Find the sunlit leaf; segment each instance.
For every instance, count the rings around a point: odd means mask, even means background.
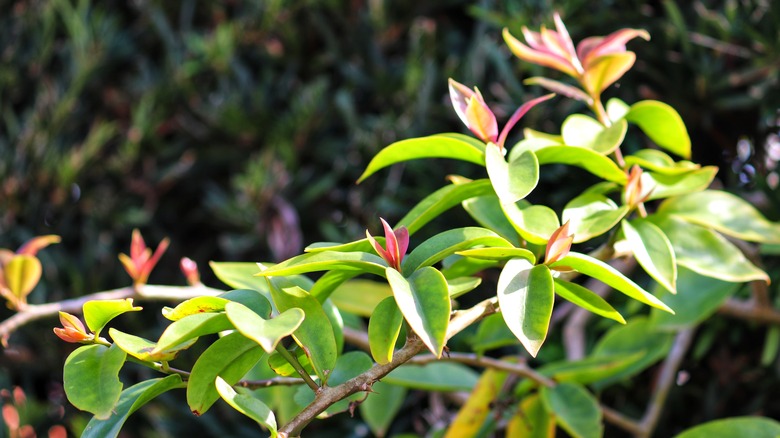
[[[552,146],[540,149],[535,152],[540,165],[557,163],[575,166],[586,170],[592,174],[605,180],[615,182],[621,184],[625,184],[627,178],[626,174],[614,161],[597,151],[591,149],[580,147],[562,146]]]
[[[255,421],[269,430],[272,438],[277,437],[277,425],[274,413],[260,400],[250,395],[242,394],[236,392],[231,385],[222,378],[218,376],[215,381],[215,386],[220,396],[233,408]]]
[[[409,278],[404,278],[398,271],[388,267],[386,274],[394,295],[397,304],[408,324],[433,354],[440,356],[444,346],[446,333],[449,322],[451,307],[447,283],[441,272],[431,267],[423,267],[412,274]]]
[[[225,304],[229,302],[226,298],[207,296],[201,296],[186,300],[181,303],[174,308],[163,308],[162,313],[165,318],[172,321],[176,321],[186,316],[201,313],[205,313],[220,312],[224,310]]]
[[[498,279],[497,294],[502,316],[507,325],[531,355],[535,357],[546,338],[554,302],[553,280],[552,275],[548,267],[544,265],[533,265],[525,259],[512,259],[506,263]]]
[[[18,254],[12,256],[8,262],[2,267],[3,271],[2,274],[7,287],[16,298],[23,302],[25,301],[27,295],[33,290],[40,280],[42,273],[42,268],[40,260],[36,256],[22,254]]]
[[[139,311],[143,309],[137,306],[133,306],[133,299],[128,298],[117,300],[93,300],[86,302],[83,306],[83,314],[87,325],[97,337],[104,326],[114,318],[124,313],[134,311]]]
[[[553,232],[560,227],[560,223],[557,214],[549,207],[542,205],[531,205],[522,201],[520,203],[514,204],[502,204],[505,214],[522,238],[535,245],[545,245]]]
[[[489,143],[485,151],[486,166],[488,175],[496,194],[501,202],[512,203],[524,198],[536,187],[539,179],[539,163],[534,153],[526,150],[510,162],[506,161],[502,152],[495,144]]]
[[[700,165],[685,160],[676,162],[668,155],[660,150],[652,149],[641,149],[633,154],[624,157],[627,168],[636,164],[643,168],[659,174],[672,175],[687,173],[693,170],[700,169]]]
[[[411,236],[423,226],[444,212],[468,199],[480,196],[491,195],[495,193],[488,179],[480,179],[472,181],[456,184],[446,186],[429,195],[421,201],[414,207],[398,222],[397,227],[405,226]]]
[[[593,313],[613,320],[625,324],[624,318],[610,305],[600,296],[584,287],[578,284],[555,278],[554,281],[555,285],[554,287],[555,293],[568,301]]]
[[[659,146],[686,159],[691,157],[691,142],[686,128],[682,119],[675,109],[668,105],[659,101],[647,100],[633,104],[625,117],[629,122],[636,123],[648,137]]]
[[[600,93],[626,73],[634,64],[636,57],[634,52],[626,51],[598,57],[595,62],[591,63],[587,68],[581,81],[586,89],[591,95]]]
[[[610,120],[614,122],[623,118],[628,112],[631,108],[626,103],[618,98],[610,98],[605,105],[606,111],[608,115]]]
[[[647,199],[652,200],[697,193],[709,187],[717,172],[718,168],[714,166],[708,166],[684,173],[674,174],[666,174],[651,172],[645,172],[643,176],[647,181],[642,183],[654,188]]]
[[[333,292],[330,296],[330,298],[339,310],[366,317],[370,316],[378,304],[386,298],[392,296],[392,290],[386,282],[379,282],[371,280],[357,279],[353,279],[340,284]]]
[[[297,308],[292,308],[285,311],[271,319],[267,320],[261,317],[245,306],[239,303],[231,302],[226,305],[225,310],[227,316],[236,329],[248,338],[253,340],[259,344],[267,353],[273,352],[281,339],[292,334],[301,324],[304,319],[304,311]]]
[[[204,335],[216,333],[234,328],[224,313],[201,313],[187,316],[170,324],[164,331],[161,336],[153,353],[159,353],[186,342]]]
[[[589,192],[585,192],[567,203],[562,213],[562,219],[564,223],[569,222],[570,232],[574,237],[573,243],[581,243],[606,233],[618,224],[628,212],[628,206],[619,207],[610,199],[605,196]]]
[[[484,149],[469,141],[464,140],[457,134],[435,135],[398,141],[386,147],[376,154],[358,180],[359,183],[382,168],[401,162],[423,158],[446,158],[462,160],[483,166],[485,161]]]
[[[70,403],[79,409],[93,413],[97,419],[108,419],[119,400],[123,385],[119,379],[118,374],[126,359],[126,354],[116,344],[109,347],[102,345],[94,344],[80,347],[71,353],[65,361],[63,377],[63,387]]]
[[[116,345],[129,355],[141,361],[147,362],[170,361],[176,358],[179,353],[193,345],[197,340],[197,338],[192,338],[182,343],[177,344],[165,349],[155,350],[157,344],[147,339],[120,331],[110,327],[109,334]]]
[[[505,239],[513,243],[519,243],[518,238],[518,234],[509,220],[508,220],[501,207],[500,202],[495,194],[491,193],[490,195],[476,197],[468,199],[462,202],[462,206],[477,223],[482,226],[493,231]]]
[[[524,248],[504,247],[485,247],[483,248],[476,248],[459,251],[456,254],[466,257],[478,258],[479,259],[505,261],[514,258],[521,258],[527,260],[532,264],[536,262],[536,258],[532,252]]]
[[[622,119],[616,122],[607,128],[596,120],[588,116],[580,114],[574,114],[567,117],[563,123],[561,132],[564,142],[568,146],[573,146],[587,148],[604,155],[611,153],[620,146],[624,139],[627,128],[627,123]]]
[[[363,272],[383,276],[386,263],[378,255],[360,252],[346,252],[324,251],[299,255],[258,272],[254,275],[266,277],[271,276],[284,276],[330,270],[341,270]]]
[[[638,218],[631,221],[622,221],[622,230],[637,261],[647,273],[668,291],[676,293],[676,282],[677,274],[675,253],[671,242],[664,232],[653,223],[643,218]]]
[[[569,254],[558,261],[549,266],[554,267],[558,266],[571,268],[578,272],[597,279],[636,300],[651,306],[671,313],[675,313],[657,298],[645,290],[611,266],[599,260],[581,253],[569,252]]]
[[[503,247],[512,247],[512,244],[488,229],[477,227],[467,227],[448,230],[431,237],[419,245],[409,254],[404,259],[402,265],[404,274],[409,275],[416,270],[426,266],[430,266],[459,251],[476,246]]]

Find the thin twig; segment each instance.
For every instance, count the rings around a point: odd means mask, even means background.
[[[245,388],[252,389],[265,388],[273,386],[296,386],[305,384],[304,380],[300,378],[284,377],[274,377],[269,379],[257,380],[243,380],[238,382],[237,385]]]
[[[765,307],[757,305],[754,299],[742,300],[730,298],[718,309],[718,313],[728,316],[763,324],[767,324],[780,325],[780,312],[772,307]]]
[[[301,377],[306,384],[313,390],[316,395],[321,389],[314,381],[308,373],[299,362],[287,349],[287,348],[280,344],[278,344],[276,348],[276,352],[286,360],[296,371]]]
[[[440,358],[430,354],[417,356],[411,359],[408,363],[411,364],[422,365],[439,361],[448,361],[461,363],[482,368],[490,368],[503,371],[530,379],[539,384],[550,387],[555,386],[555,381],[534,370],[524,363],[515,363],[477,355],[470,353],[451,353]]]

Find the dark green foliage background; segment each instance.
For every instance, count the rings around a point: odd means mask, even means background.
[[[137,0],[129,2],[93,2],[81,0],[0,0],[0,246],[14,248],[36,234],[59,234],[64,242],[41,252],[45,278],[29,299],[36,304],[128,285],[115,255],[128,250],[131,229],[140,228],[150,245],[170,236],[173,245],[150,281],[183,285],[176,261],[186,255],[200,262],[206,283],[217,284],[206,268],[208,260],[276,261],[296,254],[308,243],[320,240],[347,241],[378,228],[378,215],[394,222],[422,197],[444,184],[447,173],[470,173],[470,168],[439,160],[394,167],[358,186],[354,182],[375,152],[395,140],[447,131],[464,132],[448,101],[446,78],[479,87],[501,121],[523,101],[543,92],[521,84],[524,78],[550,72],[516,61],[503,46],[499,30],[506,25],[517,36],[523,26],[551,25],[552,8],[547,1],[302,1],[218,2]],[[575,41],[589,35],[603,35],[623,27],[645,27],[654,39],[629,43],[640,61],[610,94],[629,102],[649,98],[665,101],[679,110],[692,135],[695,161],[722,166],[718,179],[728,188],[759,196],[759,206],[776,220],[777,196],[766,188],[763,176],[772,170],[763,149],[778,132],[780,99],[780,9],[763,0],[674,2],[673,1],[556,1]],[[53,338],[48,321],[23,328],[0,357],[0,386],[22,385],[41,412],[26,417],[43,433],[49,424],[62,421],[52,406],[67,406],[57,385],[66,348]],[[560,206],[583,188],[581,176],[546,167],[534,201]],[[566,114],[584,109],[559,97],[533,110],[520,125],[555,132]],[[172,402],[154,426],[178,436],[184,427],[170,418],[190,418],[180,400],[181,413]],[[713,356],[759,342],[747,327],[711,352]],[[703,405],[692,418],[697,422],[732,413],[725,407]],[[210,434],[242,433],[239,426],[225,425],[212,418],[202,420]],[[759,369],[772,384],[757,387],[752,400],[765,400],[777,374]],[[700,374],[692,382],[703,381],[692,393],[716,391]],[[447,227],[467,223],[464,213],[452,212]],[[756,368],[755,352],[744,352],[748,369]],[[704,359],[695,368],[706,376],[712,372]],[[752,146],[747,154],[736,151],[740,139]],[[352,420],[342,419],[338,426],[352,431]],[[436,222],[419,237],[438,232]],[[628,149],[645,139],[629,137]],[[639,393],[648,390],[646,381],[636,383]],[[77,429],[79,416],[64,419]],[[690,420],[669,416],[683,426]],[[658,433],[678,430],[669,424]],[[735,405],[748,410],[751,401]]]

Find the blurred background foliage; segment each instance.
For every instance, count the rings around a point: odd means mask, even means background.
[[[130,284],[115,256],[128,250],[131,229],[140,228],[151,245],[168,235],[173,244],[150,281],[183,285],[176,263],[182,255],[200,262],[206,284],[217,284],[206,268],[208,260],[277,261],[299,253],[306,244],[320,240],[344,241],[362,237],[365,228],[378,229],[378,215],[395,222],[420,198],[445,184],[446,174],[469,172],[456,163],[441,160],[394,167],[358,186],[354,183],[373,153],[395,140],[447,131],[464,132],[447,98],[447,77],[479,87],[499,118],[508,116],[521,102],[544,92],[521,81],[541,73],[538,67],[519,63],[502,44],[499,31],[505,26],[518,36],[523,26],[551,25],[552,11],[559,10],[575,40],[625,27],[647,28],[653,40],[631,42],[639,62],[610,94],[629,102],[650,98],[668,102],[682,114],[693,139],[694,161],[720,165],[719,183],[753,200],[772,220],[780,217],[776,164],[780,157],[780,10],[769,0],[652,1],[520,0],[494,1],[422,0],[176,1],[0,0],[0,247],[15,248],[34,235],[59,234],[64,241],[40,253],[45,268],[44,279],[29,299],[36,304]],[[68,348],[49,335],[51,322],[45,321],[18,332],[0,358],[0,387],[22,386],[27,393],[28,421],[41,435],[54,423],[69,423],[70,430],[78,430],[79,415],[60,417],[67,407],[59,387],[61,365]],[[764,334],[747,327],[731,331],[715,352],[703,351],[693,398],[721,390],[706,377],[715,373],[707,364],[748,345],[745,361],[726,360],[735,370],[718,368],[724,385],[735,382],[721,373],[761,375],[751,400],[764,400],[778,384],[777,364],[758,364]],[[585,185],[554,167],[546,167],[539,202],[559,207]],[[154,429],[159,436],[179,436],[188,427],[170,419],[192,417],[181,403],[167,405],[139,420],[138,430]],[[585,110],[576,103],[559,98],[530,112],[522,124],[555,133],[567,113]],[[744,412],[746,400],[701,406],[696,421],[721,416],[736,405]],[[210,433],[242,435],[248,430],[213,418],[196,422]],[[330,425],[336,436],[359,435],[358,419],[342,419]],[[454,210],[447,226],[467,224],[465,215]],[[728,323],[715,320],[708,334],[721,335]],[[627,148],[645,140],[630,136]],[[437,232],[435,222],[419,238]],[[414,420],[404,422],[413,431]]]

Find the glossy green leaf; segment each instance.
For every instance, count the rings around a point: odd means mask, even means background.
[[[292,308],[285,311],[271,319],[267,320],[261,317],[245,306],[239,303],[231,302],[226,305],[225,310],[227,317],[234,326],[240,332],[246,337],[255,341],[269,354],[274,351],[279,341],[285,337],[291,335],[300,326],[304,319],[304,311],[298,308]]]
[[[179,352],[188,348],[196,342],[197,338],[189,339],[189,341],[174,345],[166,349],[162,349],[155,351],[157,344],[144,338],[122,332],[113,328],[109,328],[109,333],[115,344],[126,353],[135,358],[141,361],[147,362],[168,361],[175,359]]]
[[[459,251],[476,246],[503,247],[512,247],[512,244],[492,231],[478,227],[467,227],[448,230],[438,234],[424,241],[405,257],[402,263],[402,268],[405,275],[409,275],[413,272],[423,267],[430,266]]]
[[[600,438],[603,434],[602,416],[601,410],[595,397],[586,389],[580,385],[572,383],[561,383],[553,387],[543,387],[539,393],[547,411],[555,415],[557,424],[574,438]]]
[[[256,290],[242,289],[237,289],[221,294],[220,297],[230,301],[239,303],[247,307],[259,315],[266,317],[270,317],[272,310],[272,306],[268,298],[262,293]]]
[[[597,294],[578,284],[555,278],[554,292],[568,301],[593,313],[612,320],[625,324],[625,320],[620,313],[616,311],[613,307]]]
[[[399,272],[391,268],[387,268],[386,276],[393,291],[396,303],[408,324],[433,354],[439,357],[445,344],[445,340],[451,309],[448,287],[445,277],[437,269],[430,267],[424,267],[414,272],[409,278],[403,277]]]
[[[40,260],[35,256],[23,254],[15,254],[10,259],[2,268],[2,273],[5,285],[11,292],[16,297],[22,300],[33,290],[40,280],[42,273],[42,266]]]
[[[627,129],[627,123],[621,119],[606,128],[596,120],[588,116],[580,114],[574,114],[567,117],[564,121],[561,130],[561,134],[566,145],[587,148],[604,155],[610,154],[621,145],[625,136]]]
[[[372,392],[367,397],[359,406],[359,411],[362,418],[376,436],[381,437],[385,436],[393,420],[400,410],[406,397],[407,389],[401,386],[393,385],[380,381],[376,381],[372,386]]]
[[[324,385],[327,381],[329,373],[333,370],[338,354],[338,345],[332,324],[319,301],[301,288],[295,287],[281,289],[275,286],[276,278],[270,281],[272,295],[277,308],[282,312],[292,308],[301,308],[305,314],[305,319],[293,335],[295,342],[302,347],[310,359],[316,373],[320,378]]]
[[[662,102],[650,100],[634,103],[624,118],[630,122],[637,124],[642,131],[654,142],[661,147],[684,158],[690,158],[691,152],[691,142],[687,130],[681,117],[674,108]]]
[[[491,230],[510,242],[519,243],[518,234],[509,220],[508,220],[501,207],[500,202],[495,194],[491,193],[490,195],[476,197],[468,199],[462,202],[462,206],[466,211],[477,223],[483,227]]]
[[[643,183],[654,188],[650,194],[648,199],[652,200],[697,193],[708,188],[712,182],[718,170],[716,166],[707,166],[702,168],[679,174],[664,174],[652,172],[645,172],[643,175]]]
[[[569,231],[574,237],[574,243],[581,243],[608,232],[622,220],[628,212],[628,206],[619,207],[610,199],[605,196],[589,192],[585,192],[567,203],[562,213],[562,222],[569,222]]]
[[[671,307],[675,309],[675,315],[671,315],[664,312],[651,311],[651,321],[660,328],[665,329],[678,330],[694,326],[708,318],[731,296],[737,291],[740,285],[736,283],[723,281],[707,276],[703,276],[685,268],[680,268],[677,281],[679,294],[675,295],[659,292],[662,301]]]
[[[340,355],[344,346],[344,336],[343,332],[344,326],[344,320],[339,310],[332,301],[329,299],[322,303],[322,308],[332,327],[336,344],[337,352]]]
[[[491,143],[486,146],[485,155],[487,172],[494,190],[501,202],[513,203],[526,197],[536,186],[539,180],[539,163],[534,153],[530,151],[524,152],[510,162],[506,161],[502,152],[497,145]]]
[[[444,260],[443,267],[441,271],[448,280],[464,277],[472,276],[485,270],[490,268],[499,266],[501,262],[490,260],[485,260],[473,258],[469,258],[453,255]]]
[[[225,330],[229,330],[234,328],[224,313],[201,313],[187,316],[169,325],[162,334],[153,353],[158,353],[204,335],[217,333]]]
[[[443,436],[447,438],[470,437],[477,436],[483,425],[492,413],[496,401],[503,388],[508,376],[508,372],[487,368],[482,374],[476,384],[470,392],[467,400],[461,407],[455,417],[448,426],[447,433]]]
[[[392,296],[392,290],[386,282],[379,282],[371,280],[357,279],[353,279],[339,285],[330,296],[330,298],[339,310],[366,317],[370,316],[378,304],[386,298]]]
[[[470,391],[478,381],[479,375],[468,366],[450,362],[432,362],[425,365],[403,365],[395,369],[384,378],[384,382],[409,388],[430,391]]]
[[[643,218],[638,218],[631,221],[622,221],[622,230],[637,261],[647,273],[669,292],[676,293],[676,282],[677,274],[675,253],[672,244],[664,232],[653,223]]]
[[[65,361],[63,377],[63,386],[68,399],[77,408],[94,414],[95,418],[102,419],[109,418],[120,397],[123,385],[119,379],[118,374],[126,359],[126,354],[116,344],[109,347],[97,344],[81,346],[71,353]]]
[[[515,204],[502,204],[505,214],[522,238],[535,245],[545,245],[553,232],[561,226],[557,214],[551,208],[541,205],[532,205],[522,202]]]
[[[543,265],[534,266],[525,259],[512,259],[506,263],[498,279],[497,291],[498,301],[504,321],[530,354],[535,357],[546,338],[554,302],[553,280],[552,274],[547,266]]]
[[[324,251],[299,255],[265,269],[254,275],[266,277],[273,276],[285,276],[312,272],[332,270],[341,270],[363,272],[382,276],[386,265],[385,261],[376,255],[362,252],[346,252]]]
[[[211,261],[209,264],[217,278],[224,283],[229,286],[236,289],[246,289],[260,291],[266,298],[270,299],[267,283],[264,279],[255,277],[259,270],[256,263],[246,262],[217,262]]]
[[[593,174],[605,180],[615,182],[621,184],[625,184],[627,180],[627,175],[613,160],[596,151],[585,148],[562,145],[548,147],[535,151],[540,165],[556,163],[570,165],[582,168]]]
[[[550,265],[552,268],[558,266],[571,268],[578,272],[597,279],[630,297],[646,304],[674,314],[673,310],[669,308],[657,298],[645,290],[611,266],[599,260],[581,253],[573,252],[569,252],[569,254],[558,261]]]
[[[536,262],[536,258],[532,252],[524,248],[504,247],[486,247],[484,248],[476,248],[459,251],[456,254],[466,257],[479,258],[477,259],[504,261],[515,258],[521,258],[527,260],[533,264]]]
[[[457,298],[477,288],[481,283],[482,279],[479,277],[458,277],[460,278],[447,279],[448,292],[451,299]]]
[[[127,298],[128,299],[110,300],[97,300],[87,301],[83,306],[83,313],[85,321],[90,330],[98,337],[101,330],[114,318],[124,313],[134,311],[139,311],[143,308],[138,306],[133,306],[133,299]]]
[[[367,238],[362,239],[346,243],[328,242],[317,242],[309,245],[303,250],[306,252],[319,252],[326,251],[349,252],[369,252],[373,251],[373,246]],[[377,241],[383,245],[385,244],[384,237],[376,236]]]
[[[398,222],[397,227],[406,226],[411,236],[423,226],[440,215],[442,213],[468,199],[476,197],[494,194],[490,181],[486,178],[477,180],[446,186],[436,191],[422,200],[414,207]]]
[[[267,364],[272,371],[281,376],[288,377],[290,376],[301,377],[297,371],[288,360],[276,351],[268,356]],[[307,374],[311,376],[316,374],[311,366],[311,363],[304,350],[296,345],[289,351],[307,373]]]
[[[749,417],[735,417],[711,421],[694,427],[683,432],[675,436],[675,438],[730,438],[739,437],[762,438],[777,438],[780,434],[780,422],[769,418],[753,416]]]
[[[674,249],[677,264],[703,275],[731,282],[743,282],[755,280],[769,281],[768,275],[749,261],[739,248],[722,236],[711,230],[693,223],[689,223],[675,216],[662,216],[654,215],[651,220],[658,225],[668,237]]]
[[[187,402],[191,410],[195,415],[199,416],[206,412],[219,397],[215,384],[217,376],[221,376],[229,385],[236,384],[265,354],[262,348],[253,341],[245,337],[240,332],[233,332],[217,340],[206,349],[197,360],[192,368],[187,387]]]
[[[403,316],[393,297],[388,297],[379,303],[375,308],[370,318],[368,328],[368,337],[371,354],[374,360],[380,364],[384,364],[389,363],[392,359],[394,348],[399,335],[403,321]]]
[[[519,404],[519,408],[509,421],[506,428],[506,438],[518,437],[527,438],[554,438],[556,425],[555,422],[555,415],[547,412],[543,404],[539,395],[535,394],[521,400]]]
[[[233,387],[222,378],[218,376],[215,381],[215,386],[219,394],[231,407],[255,421],[269,430],[272,438],[278,437],[276,420],[274,414],[267,405],[260,400],[250,395],[237,393]]]
[[[780,223],[770,222],[754,207],[746,201],[732,194],[722,191],[709,190],[702,192],[665,200],[659,208],[658,213],[678,216],[689,222],[712,228],[724,234],[743,240],[766,243],[780,243]]]
[[[329,299],[333,299],[336,304],[340,299],[333,294],[338,294],[338,290],[341,289],[345,282],[349,282],[353,278],[361,274],[357,271],[348,271],[336,270],[334,271],[328,271],[319,278],[309,290],[310,294],[322,303]],[[344,289],[348,291],[353,289]]]
[[[633,317],[626,325],[616,326],[609,330],[598,341],[593,350],[591,357],[610,357],[622,354],[639,354],[643,356],[621,371],[613,373],[609,376],[595,383],[595,387],[600,389],[616,382],[620,382],[637,374],[659,361],[667,355],[672,346],[674,338],[672,333],[658,330],[646,317]]]
[[[187,387],[179,375],[173,374],[166,377],[147,380],[136,384],[122,391],[118,402],[108,418],[101,420],[93,416],[81,434],[81,438],[114,438],[119,436],[122,427],[131,414],[158,396],[170,390]]]
[[[624,157],[627,168],[636,164],[644,169],[652,171],[659,174],[673,175],[686,173],[701,168],[701,166],[686,160],[676,162],[668,155],[660,150],[652,149],[641,149],[633,154]]]
[[[494,349],[517,344],[518,339],[507,326],[501,314],[493,314],[483,319],[479,324],[476,335],[471,341],[471,345],[474,350],[479,353]]]
[[[201,296],[186,300],[181,303],[174,308],[165,307],[162,311],[164,317],[172,321],[176,321],[186,316],[202,313],[211,313],[223,311],[225,306],[229,301],[225,298],[210,296]]]
[[[359,183],[382,168],[401,162],[424,158],[446,158],[462,160],[484,166],[485,160],[484,147],[478,147],[472,142],[464,140],[456,135],[434,135],[425,137],[402,140],[389,145],[376,154],[358,180]]]

